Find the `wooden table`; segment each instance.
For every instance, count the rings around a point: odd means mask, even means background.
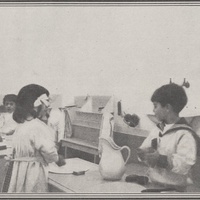
[[[76,176],[72,174],[59,174],[49,173],[49,187],[51,192],[55,192],[76,193],[96,193],[94,194],[103,193],[110,193],[114,194],[123,193],[140,193],[141,190],[145,189],[144,187],[135,183],[129,183],[125,182],[125,174],[123,177],[120,181],[109,181],[103,180],[99,172],[99,170],[98,165],[78,158],[73,158],[71,159],[66,159],[66,163],[74,162],[74,164],[87,166],[88,170],[85,174],[85,175]],[[141,167],[138,166],[139,171],[140,170],[139,174],[144,174],[145,169],[141,170]],[[127,170],[129,174],[132,171],[128,170]]]

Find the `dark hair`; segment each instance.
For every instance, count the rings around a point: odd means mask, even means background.
[[[11,101],[15,103],[16,103],[17,95],[13,94],[8,94],[4,96],[3,101],[4,106],[5,104],[6,101]]]
[[[151,99],[152,102],[158,102],[163,106],[170,104],[173,108],[174,112],[178,113],[184,108],[187,103],[187,96],[185,91],[182,86],[180,86],[174,83],[170,83],[162,86],[156,90],[155,91],[152,96]]]
[[[16,102],[16,108],[13,114],[13,119],[18,123],[23,123],[28,115],[30,115],[36,118],[38,114],[34,109],[34,103],[37,98],[43,94],[47,94],[45,95],[49,96],[49,91],[45,88],[39,85],[34,84],[30,84],[30,85],[25,86],[19,91]]]

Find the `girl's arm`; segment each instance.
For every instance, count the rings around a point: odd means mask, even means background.
[[[43,157],[46,162],[49,163],[53,162],[57,162],[59,158],[58,157],[57,148],[56,150],[55,142],[53,141],[49,131],[49,135],[41,130],[40,130],[41,132],[35,136],[34,141],[35,148],[38,150]]]

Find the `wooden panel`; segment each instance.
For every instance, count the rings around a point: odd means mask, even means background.
[[[93,128],[98,129],[100,130],[101,124],[101,122],[92,121],[80,120],[75,119],[73,122],[73,126],[74,125],[80,126]]]
[[[76,117],[75,115],[76,119],[86,121],[93,121],[100,122],[102,118],[102,114],[100,113],[90,113],[78,111],[76,111]]]
[[[72,128],[73,136],[70,140],[66,141],[66,146],[70,148],[90,153],[96,155],[96,149],[93,153],[94,148],[89,147],[90,145],[93,146],[98,147],[100,130],[101,127],[102,115],[101,113],[89,113],[80,111],[76,110],[74,116],[72,123]],[[135,150],[139,147],[148,134],[149,132],[146,130],[141,129],[137,128],[133,128],[128,126],[123,122],[123,118],[119,116],[115,116],[114,135],[114,141],[115,141],[117,145],[122,146],[126,145],[130,147],[131,151],[131,156],[128,162],[138,162]],[[122,153],[125,154],[125,152]]]
[[[83,126],[74,125],[72,126],[73,136],[75,138],[77,138],[89,141],[98,143],[99,133],[99,129],[92,128]]]
[[[70,117],[71,122],[73,123],[73,122],[76,117],[76,112],[78,108],[74,107],[70,108],[66,108],[66,110],[67,110]]]
[[[91,154],[98,155],[98,145],[96,143],[92,143],[81,139],[73,138],[68,138],[63,140],[62,139],[63,145],[64,146],[75,149],[82,151],[87,152]]]
[[[135,163],[139,163],[138,159],[137,158],[136,149],[141,145],[145,138],[145,137],[138,136],[134,135],[125,134],[117,132],[114,132],[114,135],[113,135],[115,143],[120,146],[124,146],[125,145],[129,147],[131,151],[131,155],[128,161],[128,163],[134,162]],[[122,152],[123,154],[126,157],[124,154],[126,154],[126,152]]]
[[[125,133],[123,134],[133,135],[141,137],[147,137],[149,133],[149,131],[142,129],[134,127],[129,127],[128,125],[124,124],[119,124],[115,123],[114,128],[114,132]]]

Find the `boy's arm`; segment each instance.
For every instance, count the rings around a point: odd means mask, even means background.
[[[177,148],[176,153],[175,153],[171,155],[162,155],[160,154],[156,151],[147,153],[143,156],[143,160],[150,166],[153,167],[156,165],[157,167],[170,169],[172,172],[180,174],[187,174],[191,167],[195,164],[196,160],[196,153],[197,151],[196,142],[192,135],[193,134],[187,133],[189,132],[184,130],[185,134],[180,134],[182,135],[179,139],[178,143],[177,144]]]
[[[143,142],[141,146],[137,149],[137,154],[139,162],[140,161],[144,161],[147,165],[152,166],[154,166],[156,163],[159,155],[157,151],[155,150],[156,148],[154,146],[152,141],[154,140],[157,141],[158,130],[156,129],[154,130],[153,130]]]
[[[171,169],[174,173],[183,174],[187,174],[191,167],[195,164],[196,160],[197,149],[196,142],[194,138],[191,133],[188,133],[188,131],[183,131],[186,133],[181,135],[183,136],[179,139],[177,146],[177,150],[175,154],[172,154],[172,156],[168,156],[168,162]]]
[[[145,163],[151,167],[153,167],[156,165],[159,167],[163,168],[167,168],[169,167],[169,163],[168,158],[166,155],[162,155],[158,153],[157,148],[157,140],[159,133],[159,131],[156,127],[148,136],[144,141],[140,147],[139,146],[138,154],[138,158],[140,161],[144,161]]]
[[[175,173],[182,174],[187,174],[191,167],[195,164],[196,160],[196,153],[197,151],[196,142],[192,135],[186,131],[186,133],[184,134],[180,134],[182,135],[179,139],[177,145],[176,153],[175,153],[171,155],[162,155],[160,154],[156,151],[152,153],[149,153],[145,154],[144,161],[152,167],[156,166],[162,168],[166,168],[171,171]]]

